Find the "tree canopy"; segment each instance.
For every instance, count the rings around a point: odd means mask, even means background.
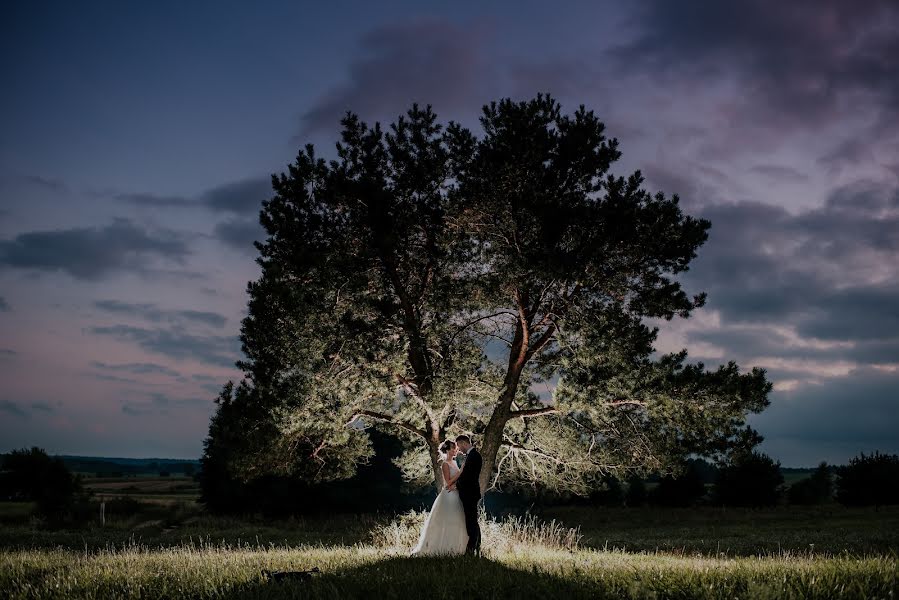
[[[763,410],[771,387],[760,368],[744,373],[732,362],[711,370],[688,362],[686,351],[658,356],[653,348],[657,332],[646,320],[685,318],[704,303],[704,294],[687,295],[678,280],[707,238],[710,222],[684,214],[676,196],[647,192],[639,171],[623,178],[610,172],[620,154],[617,140],[606,138],[604,124],[585,106],[568,115],[551,96],[539,95],[528,101],[501,100],[484,106],[477,134],[454,122],[442,124],[431,108],[414,105],[385,130],[347,114],[333,160],[323,160],[309,144],[284,173],[272,177],[273,196],[264,202],[260,218],[268,237],[256,244],[261,276],[248,285],[249,310],[242,327],[244,381],[223,391],[219,409],[235,416],[227,427],[218,414],[209,437],[228,429],[241,440],[232,465],[249,477],[267,472],[300,472],[312,480],[347,477],[371,453],[365,428],[378,424],[404,434],[408,447],[400,463],[408,478],[440,483],[437,446],[460,431],[474,433],[484,459],[481,486],[534,483],[577,492],[604,475],[675,469],[691,453],[722,458],[735,448],[750,448],[761,438],[745,425],[746,414]]]

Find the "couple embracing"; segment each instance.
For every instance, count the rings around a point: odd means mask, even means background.
[[[415,555],[480,554],[481,536],[478,521],[478,502],[481,497],[479,480],[482,464],[481,456],[471,443],[471,439],[466,435],[459,435],[455,441],[447,440],[440,445],[441,464],[444,486],[435,501],[423,527],[418,543],[411,553]],[[462,468],[458,467],[455,459],[458,454],[464,455],[466,459]]]

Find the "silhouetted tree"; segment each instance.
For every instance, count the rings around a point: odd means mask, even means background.
[[[810,477],[797,481],[790,486],[788,493],[789,504],[804,505],[819,504],[830,500],[832,495],[832,477],[831,470],[826,462],[821,462]]]
[[[229,514],[261,513],[272,517],[321,511],[340,512],[372,512],[382,510],[401,510],[419,506],[423,498],[404,488],[402,473],[392,461],[402,453],[402,442],[394,436],[372,430],[369,434],[374,452],[371,460],[355,469],[352,477],[316,482],[298,472],[284,472],[276,474],[260,471],[249,477],[243,477],[229,468],[229,461],[242,459],[231,455],[237,453],[244,436],[252,433],[241,412],[224,394],[213,417],[209,437],[206,441],[199,474],[202,501],[210,512]]]
[[[658,485],[650,492],[649,501],[654,505],[674,507],[686,507],[694,505],[705,495],[706,491],[699,468],[695,462],[687,462],[682,472],[677,475],[669,475],[662,477]]]
[[[625,499],[625,504],[629,507],[637,507],[645,505],[647,503],[648,497],[647,489],[643,479],[634,475],[628,481],[628,487]]]
[[[260,219],[268,237],[257,246],[262,276],[248,285],[249,313],[242,323],[245,380],[229,391],[227,400],[258,419],[246,425],[255,435],[240,445],[248,459],[237,460],[252,473],[297,471],[314,481],[346,476],[371,451],[363,425],[382,421],[416,442],[402,460],[406,477],[440,484],[437,446],[458,431],[474,432],[483,457],[482,489],[497,481],[532,482],[585,494],[598,473],[628,469],[665,471],[691,454],[726,454],[735,446],[752,446],[759,438],[745,426],[746,414],[764,409],[770,386],[760,368],[742,375],[733,361],[711,372],[701,364],[688,364],[686,351],[653,358],[655,332],[643,319],[685,317],[704,302],[704,295],[688,296],[677,281],[707,237],[709,222],[683,214],[677,198],[645,191],[641,174],[613,177],[609,168],[620,156],[616,139],[606,139],[603,122],[583,107],[567,116],[549,95],[524,102],[502,101],[484,106],[480,138],[458,124],[441,125],[432,109],[415,106],[384,131],[347,114],[334,162],[325,162],[308,145],[282,175],[273,177],[274,196],[263,203]],[[538,384],[558,379],[551,403],[544,403],[533,390]]]
[[[601,480],[597,489],[593,490],[590,495],[590,500],[592,504],[600,506],[621,506],[624,502],[625,493],[620,481],[615,477],[606,474]]]
[[[780,471],[780,463],[757,451],[735,455],[730,463],[720,469],[715,488],[716,500],[722,504],[734,506],[769,506],[777,504],[784,479]]]
[[[877,452],[868,456],[861,452],[859,457],[852,458],[847,466],[837,467],[836,497],[841,504],[852,506],[872,506],[899,504],[899,455],[890,455]]]
[[[6,499],[34,501],[39,514],[52,519],[64,517],[72,507],[78,494],[82,491],[80,478],[71,473],[59,457],[51,457],[41,448],[33,447],[28,449],[15,450],[3,456],[0,462],[0,495]]]

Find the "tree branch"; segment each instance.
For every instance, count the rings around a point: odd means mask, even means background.
[[[519,418],[517,417],[526,418],[540,416],[548,414],[553,414],[558,412],[557,408],[552,406],[545,406],[543,407],[517,410],[510,413],[510,418]]]
[[[420,395],[416,385],[398,373],[394,373],[394,376],[398,382],[417,402],[424,412],[424,416],[429,425],[436,426],[437,424],[437,419],[432,409],[431,408]]]
[[[445,348],[449,349],[456,338],[457,337],[468,328],[484,320],[496,317],[505,314],[515,316],[515,314],[507,310],[503,310],[492,314],[479,317],[472,320],[464,324],[463,326],[456,330],[444,346]],[[441,360],[437,367],[444,362]],[[447,350],[447,356],[449,353]]]
[[[549,325],[542,335],[538,338],[533,347],[528,349],[526,355],[526,360],[528,360],[543,348],[551,339],[555,331],[555,323]]]
[[[505,439],[501,442],[501,446],[506,446],[525,453],[528,454],[533,454],[549,460],[557,464],[563,464],[565,461],[542,451],[529,448],[515,442]]]
[[[406,421],[397,420],[393,417],[375,411],[367,410],[358,410],[353,416],[345,425],[349,427],[358,417],[367,417],[395,425],[422,437],[426,439],[428,437],[426,432],[417,428],[412,424]]]
[[[604,404],[604,406],[609,406],[614,407],[618,406],[629,405],[645,407],[646,403],[641,401],[633,400],[620,400],[616,401],[609,402]]]

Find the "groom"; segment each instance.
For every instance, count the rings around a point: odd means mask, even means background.
[[[460,435],[455,439],[458,450],[466,457],[462,472],[456,482],[459,495],[464,511],[468,543],[466,549],[466,554],[475,554],[480,555],[481,535],[478,520],[478,510],[477,506],[481,496],[479,478],[482,466],[482,458],[476,449],[472,447],[471,438],[466,435]]]

